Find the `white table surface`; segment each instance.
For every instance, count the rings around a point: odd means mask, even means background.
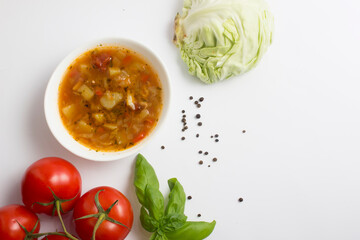
[[[52,156],[62,157],[73,163],[82,175],[84,192],[96,186],[105,185],[116,187],[128,197],[134,208],[134,226],[127,240],[149,239],[149,234],[140,227],[139,208],[132,185],[135,156],[119,161],[98,163],[82,159],[68,152],[52,136],[46,124],[43,109],[43,96],[48,79],[58,63],[71,51],[87,41],[105,37],[119,36],[137,40],[154,50],[165,63],[170,74],[173,90],[171,110],[163,129],[141,152],[153,165],[158,175],[163,193],[168,194],[166,179],[177,177],[183,185],[187,194],[193,197],[186,205],[186,213],[190,220],[217,220],[216,228],[208,239],[281,240],[325,239],[330,240],[347,240],[360,239],[360,60],[360,5],[358,0],[326,0],[310,1],[268,0],[275,18],[274,42],[259,65],[249,73],[214,85],[206,85],[189,75],[176,47],[172,44],[173,18],[182,6],[182,0],[93,1],[0,0],[0,107],[1,111],[0,126],[0,206],[21,202],[20,185],[22,175],[29,164],[43,157]],[[41,216],[42,231],[60,229],[57,219]],[[190,129],[185,134],[181,132],[181,109],[186,109]],[[188,99],[189,95],[206,98],[199,111]],[[203,126],[198,128],[193,116],[201,112]],[[217,144],[209,136],[217,132],[221,141]],[[198,155],[198,150],[209,151],[208,157]],[[219,158],[217,163],[211,163],[212,156]],[[202,167],[196,163],[200,160],[206,161]],[[200,139],[195,138],[195,133],[200,133]],[[241,203],[237,202],[239,197],[245,200]],[[65,217],[70,223],[71,215]],[[162,144],[166,150],[159,149]],[[186,140],[180,140],[184,134]]]

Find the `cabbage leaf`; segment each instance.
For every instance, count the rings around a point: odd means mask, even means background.
[[[268,9],[268,6],[264,0],[185,0],[182,12],[182,15],[178,13],[175,19],[175,29],[174,42],[180,49],[182,59],[187,64],[189,73],[197,77],[205,83],[213,83],[246,72],[251,69],[257,64],[272,42],[273,22],[273,16]]]

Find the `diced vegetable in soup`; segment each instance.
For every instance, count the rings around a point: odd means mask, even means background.
[[[59,92],[59,109],[62,120],[69,133],[78,141],[85,146],[97,151],[120,151],[131,147],[139,142],[149,134],[156,125],[162,109],[162,87],[158,76],[149,64],[138,54],[125,48],[100,46],[85,53],[75,60],[68,68],[60,85]]]

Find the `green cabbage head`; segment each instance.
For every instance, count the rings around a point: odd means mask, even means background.
[[[268,6],[264,0],[185,0],[182,15],[178,13],[175,19],[175,29],[174,42],[180,48],[181,56],[188,67],[190,74],[194,75],[206,83],[213,83],[246,72],[255,66],[259,61],[268,48],[272,41],[273,23],[273,16],[269,11]]]

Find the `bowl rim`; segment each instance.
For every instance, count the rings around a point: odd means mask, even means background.
[[[52,134],[55,138],[65,149],[82,158],[95,161],[109,161],[118,160],[132,155],[138,153],[143,146],[158,133],[168,114],[171,100],[171,88],[169,75],[165,65],[161,58],[149,47],[139,41],[127,38],[119,37],[107,37],[86,42],[79,47],[70,52],[57,66],[53,72],[49,80],[45,91],[44,100],[44,113],[47,124]],[[134,51],[147,61],[157,73],[161,82],[163,91],[163,104],[159,119],[156,125],[152,130],[145,138],[135,145],[125,150],[114,152],[106,152],[96,151],[85,146],[76,141],[69,133],[62,122],[58,105],[59,86],[68,67],[72,62],[82,54],[98,46],[119,46]]]

